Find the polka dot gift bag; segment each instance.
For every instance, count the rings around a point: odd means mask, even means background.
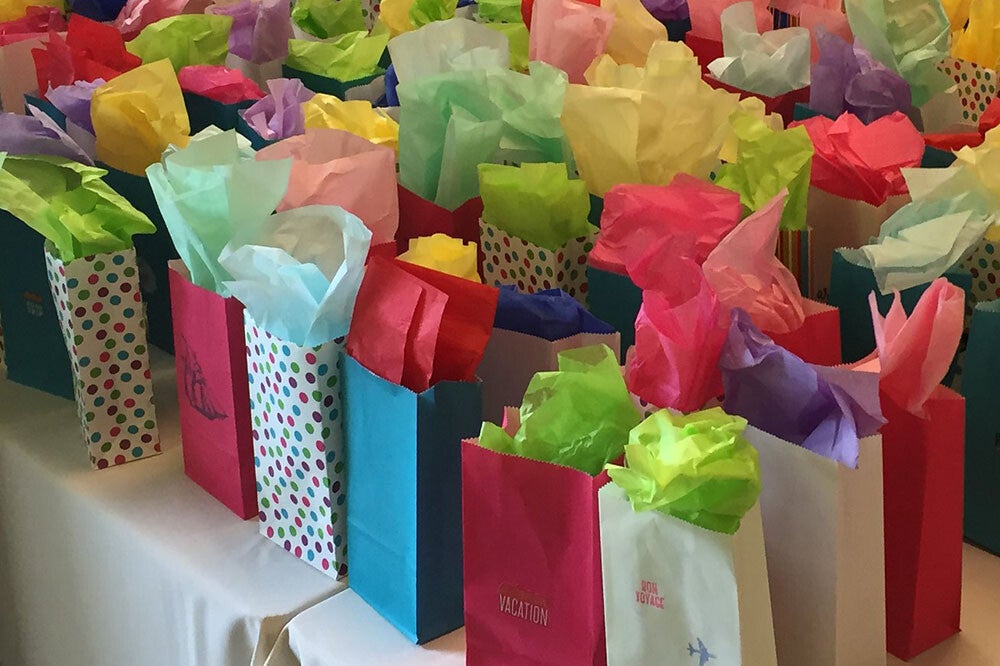
[[[23,157],[7,156],[0,169],[0,199],[7,210],[47,238],[44,251],[48,279],[71,364],[75,394],[83,435],[93,466],[99,469],[158,454],[160,447],[150,378],[145,318],[132,235],[154,233],[153,223],[101,180],[107,171],[59,157],[41,156]]]
[[[253,449],[261,534],[325,574],[336,577],[347,575],[346,477],[341,400],[341,353],[362,277],[372,235],[359,218],[336,206],[307,206],[273,214],[261,228],[249,234],[243,245],[233,240],[220,254],[220,263],[234,278],[224,284],[245,307],[244,316]]]
[[[488,285],[512,284],[526,294],[558,287],[585,304],[587,291],[586,268],[587,256],[596,241],[597,229],[588,222],[590,199],[584,180],[569,180],[565,165],[555,163],[529,164],[520,167],[480,164],[480,190],[484,208],[480,224],[480,242],[484,254],[483,277]]]

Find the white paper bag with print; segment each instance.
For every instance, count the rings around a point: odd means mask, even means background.
[[[515,285],[521,293],[534,293],[547,289],[560,288],[586,306],[587,283],[586,268],[587,256],[593,248],[597,233],[571,240],[555,251],[544,248],[514,236],[480,219],[480,243],[484,254],[483,275],[485,283],[496,286],[505,285]]]
[[[249,313],[245,313],[251,412],[261,534],[317,569],[333,577],[346,576],[346,473],[342,430],[341,387],[341,355],[345,340],[339,338],[315,347],[301,347],[273,336],[255,323]]]
[[[977,126],[981,115],[996,96],[997,92],[997,72],[970,62],[948,57],[937,67],[951,78],[957,87],[956,93],[961,105],[959,121],[964,125]],[[932,131],[927,126],[924,131]]]
[[[81,258],[65,264],[46,248],[46,265],[49,282],[64,338],[70,357],[75,397],[84,438],[94,467],[100,469],[160,454],[160,445],[149,366],[145,317],[139,286],[135,252],[133,248]]]
[[[778,662],[780,666],[884,666],[886,661],[882,443],[879,435],[859,440],[859,468],[853,469],[749,426],[743,435],[759,452],[762,482],[761,504]]]
[[[599,491],[600,526],[608,666],[658,666],[662,664],[690,665],[775,666],[776,662],[763,534],[759,506],[748,512],[735,536],[714,532],[657,511],[635,512],[622,489],[610,483]]]
[[[502,423],[504,407],[520,404],[529,383],[536,372],[558,370],[558,356],[561,351],[594,345],[604,344],[617,352],[620,346],[620,334],[616,332],[608,334],[581,333],[554,341],[516,331],[494,328],[476,374],[482,381],[483,420],[498,424]]]

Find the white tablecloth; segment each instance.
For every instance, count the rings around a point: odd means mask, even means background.
[[[0,379],[0,666],[244,666],[263,663],[288,619],[343,589],[344,585],[312,569],[257,533],[257,522],[240,520],[183,475],[171,357],[154,352],[153,375],[164,454],[103,471],[92,471],[83,447],[74,404]]]
[[[282,631],[266,666],[465,666],[465,631],[461,629],[422,646],[414,645],[372,609],[352,590],[347,590],[297,615]]]

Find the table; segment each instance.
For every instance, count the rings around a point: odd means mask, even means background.
[[[164,454],[99,472],[92,470],[82,443],[74,404],[0,379],[0,609],[0,666],[242,666],[263,664],[283,626],[294,616],[346,587],[306,565],[257,533],[257,522],[240,520],[183,475],[172,358],[154,350],[151,364]]]
[[[293,618],[282,631],[265,666],[465,666],[465,631],[460,629],[422,646],[414,645],[390,624],[369,607],[356,593],[349,589],[316,605]]]

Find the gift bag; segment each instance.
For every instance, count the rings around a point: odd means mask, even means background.
[[[853,263],[844,257],[843,253],[838,251],[833,258],[829,303],[838,309],[840,318],[842,355],[844,362],[853,363],[865,357],[875,349],[875,341],[871,324],[871,312],[867,300],[868,295],[875,291],[880,313],[886,313],[892,301],[891,296],[880,294],[873,271]],[[956,265],[943,275],[946,279],[966,292],[971,301],[972,279],[969,273]],[[929,286],[930,282],[899,291],[904,311],[911,312],[921,296]],[[945,380],[946,384],[950,383],[950,377]]]
[[[246,362],[249,370],[250,411],[253,424],[253,443],[261,533],[318,570],[338,578],[346,575],[346,478],[341,395],[341,355],[344,340],[340,338],[315,346],[303,347],[276,337],[257,325],[249,313],[245,313]]]
[[[724,410],[748,419],[745,437],[759,451],[762,485],[761,504],[778,661],[779,665],[856,666],[885,663],[886,636],[882,442],[876,431],[885,423],[879,407],[878,376],[874,373],[808,364],[762,335],[742,311],[735,312],[720,362],[725,392]]]
[[[244,341],[243,305],[233,297],[226,298],[192,283],[189,272],[181,261],[170,261],[171,304],[176,355],[178,405],[185,474],[241,518],[248,519],[257,515],[257,492],[254,474],[254,450],[250,417],[250,397],[247,384],[241,380],[247,373],[247,345]]]
[[[558,290],[549,290],[531,294],[519,294],[514,287],[502,287],[493,330],[476,374],[483,383],[483,421],[498,422],[502,420],[504,407],[519,403],[534,373],[557,370],[558,356],[564,350],[600,344],[604,344],[617,351],[619,347],[619,334],[609,325],[593,316],[565,292]]]
[[[186,110],[188,115],[191,133],[195,135],[211,125],[225,131],[235,129],[240,111],[248,108],[265,95],[256,84],[240,72],[220,66],[206,65],[192,65],[181,69],[178,73],[178,80],[182,90]]]
[[[939,66],[940,70],[952,79],[957,88],[957,92],[962,108],[962,118],[970,125],[977,126],[980,117],[990,103],[996,97],[998,81],[996,71],[967,61],[948,57]]]
[[[497,289],[397,260],[373,257],[366,270],[347,341],[344,401],[349,486],[351,490],[347,524],[352,589],[410,640],[421,645],[462,625],[462,540],[460,440],[475,434],[482,410],[481,387],[474,374],[486,345],[496,309]]]
[[[601,555],[609,665],[683,663],[685,656],[707,663],[714,659],[733,664],[777,666],[764,541],[758,498],[761,484],[757,453],[741,434],[747,423],[716,408],[681,417],[661,409],[632,430],[626,452],[627,467],[608,466],[612,482],[598,492],[601,533]]]
[[[882,430],[883,449],[887,638],[888,652],[906,661],[958,632],[961,620],[965,405],[962,396],[939,384],[949,369],[962,336],[965,299],[963,291],[940,277],[929,286],[908,318],[898,297],[884,319],[880,314],[874,293],[869,297],[877,343],[877,362],[881,375],[880,385],[882,409],[888,422]]]
[[[977,304],[973,315],[969,336],[962,390],[966,402],[965,487],[965,538],[981,547],[994,553],[1000,553],[1000,523],[997,519],[1000,500],[1000,412],[997,408],[994,386],[995,371],[999,369],[997,348],[995,342],[1000,331],[999,301]]]
[[[882,510],[882,449],[879,435],[860,440],[858,469],[847,468],[835,461],[751,427],[745,436],[759,450],[763,487],[761,501],[778,663],[790,666],[798,664],[848,666],[885,665],[884,552]]]
[[[5,211],[0,211],[0,286],[0,316],[4,323],[4,360],[9,380],[66,398],[72,398],[74,394],[74,382],[57,312],[51,297],[45,265],[43,237]]]
[[[65,343],[69,353],[75,386],[75,394],[82,431],[92,466],[99,469],[157,455],[160,449],[146,341],[146,326],[139,286],[135,251],[131,249],[82,257],[65,263],[46,245],[45,259],[52,296],[56,304]]]
[[[971,275],[971,298],[976,303],[985,303],[1000,298],[1000,253],[1000,226],[993,225],[987,231],[983,238],[972,248],[960,265]]]
[[[250,401],[261,534],[320,571],[339,578],[346,574],[345,455],[340,358],[372,237],[360,219],[338,207],[308,206],[274,214],[255,230],[239,230],[219,256],[219,264],[233,277],[222,285],[245,305],[245,325]],[[249,162],[256,167],[274,163]]]
[[[630,430],[641,420],[621,377],[615,353],[605,345],[568,350],[559,355],[559,371],[537,373],[526,388],[521,409],[506,409],[504,428],[485,422],[478,439],[464,442],[462,455],[466,639],[469,664],[535,663],[577,665],[607,663],[604,633],[597,490],[607,482],[604,464],[621,456]]]
[[[642,304],[642,290],[634,284],[628,275],[598,264],[591,255],[586,269],[588,286],[587,299],[587,307],[595,316],[611,325],[620,335],[622,356],[635,342],[635,319]]]
[[[13,35],[0,38],[0,101],[3,111],[14,113],[24,113],[24,96],[37,90],[37,83],[31,50],[41,47],[48,35]]]
[[[410,240],[442,233],[451,237],[478,244],[479,240],[479,222],[483,209],[482,200],[477,197],[469,200],[454,210],[448,210],[414,193],[400,184],[398,188],[399,210],[399,224],[396,236],[397,253],[403,253],[408,249]]]

